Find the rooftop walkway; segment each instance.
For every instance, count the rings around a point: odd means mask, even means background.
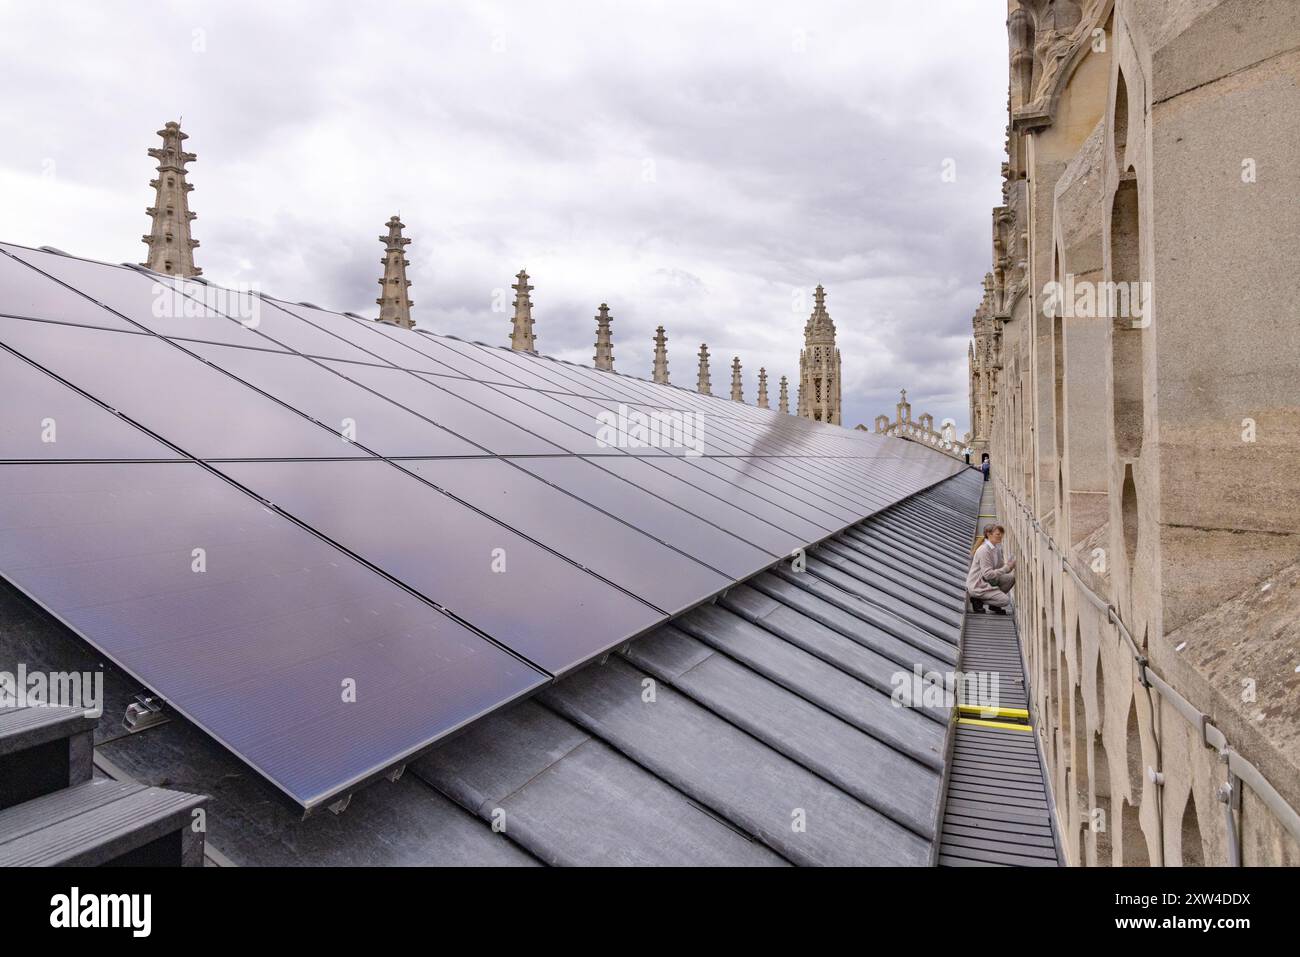
[[[975,614],[968,601],[963,621],[959,668],[964,674],[983,673],[996,677],[996,707],[960,706],[947,785],[939,855],[939,866],[1061,866],[1061,859],[1054,831],[1043,765],[1029,719],[1027,686],[1014,615]],[[981,530],[997,517],[991,481],[983,485],[978,526]]]

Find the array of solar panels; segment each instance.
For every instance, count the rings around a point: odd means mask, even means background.
[[[0,244],[0,573],[308,809],[328,802],[473,720],[551,681],[789,555],[955,472],[960,464],[921,446],[820,424],[635,378],[264,297],[236,309],[215,290],[133,269]],[[638,421],[697,424],[701,444],[646,445]]]

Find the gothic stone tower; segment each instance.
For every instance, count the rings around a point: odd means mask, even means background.
[[[837,425],[841,424],[841,355],[835,344],[835,326],[825,307],[825,291],[819,284],[815,292],[815,307],[805,327],[805,347],[800,356],[800,382],[798,414],[802,417]]]
[[[414,303],[407,298],[407,290],[411,284],[406,278],[405,270],[409,263],[404,256],[404,247],[412,241],[400,235],[404,225],[395,214],[387,223],[388,233],[379,237],[379,241],[385,244],[385,255],[381,261],[384,267],[383,277],[379,280],[382,294],[376,301],[381,307],[378,321],[409,329],[415,327],[410,315],[410,308]]]
[[[150,234],[142,237],[149,249],[147,260],[142,265],[156,272],[184,277],[199,276],[203,271],[194,265],[193,250],[200,242],[191,238],[190,225],[197,215],[189,211],[187,195],[194,187],[186,181],[186,164],[196,161],[196,154],[182,150],[183,141],[188,138],[177,122],[170,121],[157,133],[163,140],[163,147],[148,149],[149,155],[158,160],[158,177],[149,183],[156,190],[155,204],[146,210],[153,220]]]

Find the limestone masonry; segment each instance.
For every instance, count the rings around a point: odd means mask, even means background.
[[[1070,864],[1232,864],[1235,835],[1245,864],[1300,864],[1300,845],[1203,736],[1202,713],[1293,807],[1300,807],[1300,337],[1292,286],[1300,251],[1300,107],[1300,5],[1291,0],[1167,0],[1163,2],[1012,0],[1008,5],[1010,96],[1003,201],[992,213],[992,264],[973,322],[969,389],[973,447],[990,453],[999,513],[1020,563],[1014,596],[1029,663],[1035,717]],[[1138,681],[1138,664],[1112,618],[1123,621],[1150,669],[1191,703],[1184,710]],[[1100,607],[1062,566],[1063,557],[1101,601]]]

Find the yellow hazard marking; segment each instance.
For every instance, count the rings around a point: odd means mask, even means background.
[[[961,726],[973,726],[1015,730],[1028,732],[1033,730],[1031,725],[1025,724],[1015,724],[1011,723],[965,718],[959,718],[957,724]]]
[[[1029,714],[1026,709],[994,707],[984,707],[972,704],[959,704],[958,709],[964,714],[977,714],[986,718],[998,717],[1007,718],[1018,718],[1028,720]]]

